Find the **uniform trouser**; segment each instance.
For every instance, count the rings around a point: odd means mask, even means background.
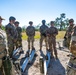
[[[6,62],[5,63],[6,65],[5,66],[3,64],[5,60],[0,59],[0,75],[7,75],[6,73],[8,73],[10,71],[10,73],[9,73],[10,75],[15,75],[15,69],[14,70],[13,63],[11,63],[12,68],[10,68],[9,63],[6,64]],[[6,72],[4,68],[6,68]],[[9,61],[7,60],[7,61]],[[7,65],[8,65],[8,66]],[[9,68],[10,68],[10,69]]]
[[[13,41],[9,41],[8,46],[9,55],[11,58],[13,53],[14,47],[14,42]]]
[[[67,40],[65,38],[63,41],[63,45],[64,47],[68,47],[67,44]]]
[[[69,50],[71,38],[68,38],[67,41],[67,45]]]
[[[3,52],[5,53],[1,53],[0,56],[0,74],[4,75],[4,71],[2,61],[2,59],[5,55],[6,57],[6,51]]]
[[[3,69],[2,60],[1,58],[0,60],[0,75],[4,75]]]
[[[48,49],[48,37],[46,37],[42,35],[41,34],[40,41],[40,50],[42,50],[42,46],[43,40],[45,40],[46,48],[47,51]]]
[[[76,56],[76,41],[72,41],[71,39],[70,46],[70,51],[72,54]]]
[[[71,56],[68,64],[71,65],[69,66],[71,67],[67,66],[67,75],[76,75],[76,41],[71,41],[70,44],[70,52],[71,52],[73,56]]]
[[[17,50],[18,47],[22,47],[22,40],[17,40],[16,44],[15,45]]]
[[[51,52],[51,56],[53,56],[53,50],[55,55],[57,58],[57,54],[56,45],[56,38],[52,37],[49,37],[48,40],[49,48]]]
[[[34,46],[34,36],[28,36],[28,40],[27,38],[28,44],[28,49],[32,48],[33,50]]]

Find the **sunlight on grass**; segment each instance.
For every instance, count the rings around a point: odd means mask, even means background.
[[[57,37],[57,39],[63,39],[64,35],[65,35],[65,31],[59,31]],[[35,39],[39,39],[40,38],[40,34],[37,30],[36,32]],[[22,34],[22,39],[25,40],[27,39],[27,36],[25,32],[23,33]]]
[[[57,37],[55,38],[59,39],[63,39],[65,34],[65,31],[59,31]]]

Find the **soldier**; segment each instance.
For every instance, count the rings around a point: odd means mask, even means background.
[[[21,39],[22,35],[21,32],[22,34],[22,30],[20,26],[19,28],[19,22],[17,21],[13,24],[15,24],[18,35],[17,41],[16,44],[16,48],[21,47],[22,47],[22,37]]]
[[[30,42],[32,46],[31,46],[33,50],[34,48],[34,39],[35,33],[35,29],[32,25],[33,25],[33,22],[31,21],[29,22],[30,26],[29,25],[26,29],[26,33],[28,37],[28,41],[27,39],[28,43],[28,50],[30,50]]]
[[[50,48],[51,53],[51,57],[55,57],[53,55],[53,50],[56,58],[57,59],[58,58],[57,54],[56,45],[56,36],[58,33],[58,31],[56,27],[54,27],[54,21],[51,21],[50,23],[51,27],[49,28],[47,32],[48,38],[49,50]]]
[[[48,27],[45,25],[46,21],[44,20],[42,20],[42,24],[40,28],[40,50],[42,50],[42,46],[43,40],[45,40],[46,48],[47,51],[48,49],[48,42],[47,33],[46,35]]]
[[[0,75],[4,75],[3,71],[3,67],[4,67],[3,63],[2,63],[4,58],[7,54],[6,47],[6,34],[4,30],[2,30],[2,20],[4,20],[0,15]]]
[[[67,46],[69,49],[70,44],[71,36],[73,29],[74,25],[74,21],[75,20],[71,19],[69,21],[69,26],[66,31],[65,37],[67,40]]]
[[[73,26],[72,32],[71,33],[71,37],[70,48],[70,52],[71,54],[69,62],[67,68],[67,75],[76,75],[76,26]]]
[[[16,19],[14,18],[16,17],[11,16],[9,19],[9,24],[7,24],[5,28],[7,36],[8,45],[8,49],[10,57],[12,57],[12,55],[14,48],[14,44],[17,40],[17,34],[16,29],[14,25]]]

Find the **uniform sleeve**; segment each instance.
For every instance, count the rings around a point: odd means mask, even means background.
[[[73,28],[69,27],[68,27],[66,31],[66,35],[67,37],[71,37],[72,31]]]
[[[44,27],[42,25],[39,30],[40,32],[41,35],[43,31],[43,29]]]
[[[58,35],[58,30],[59,29],[55,28],[55,34]]]
[[[65,36],[67,36],[69,28],[68,26],[66,30]]]
[[[20,26],[20,32],[22,32],[22,28]]]
[[[35,35],[35,26],[34,28],[34,37]]]
[[[5,29],[5,30],[8,38],[9,37],[12,39],[14,39],[12,35],[10,33],[10,29],[11,31],[10,26],[9,28],[6,24]]]
[[[49,28],[47,28],[46,33],[47,34],[51,34],[49,32]]]
[[[39,30],[41,34],[41,25],[39,29]]]

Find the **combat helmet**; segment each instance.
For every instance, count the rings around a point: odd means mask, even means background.
[[[11,21],[12,20],[16,20],[16,18],[12,16],[8,19]]]
[[[13,24],[19,24],[19,22],[17,21]]]
[[[51,21],[50,24],[54,24],[54,21]]]
[[[70,18],[69,23],[74,22],[74,21],[75,20],[71,19]]]
[[[42,23],[45,23],[46,21],[47,20],[42,20]]]
[[[33,22],[31,21],[29,21],[29,24],[33,24]]]

